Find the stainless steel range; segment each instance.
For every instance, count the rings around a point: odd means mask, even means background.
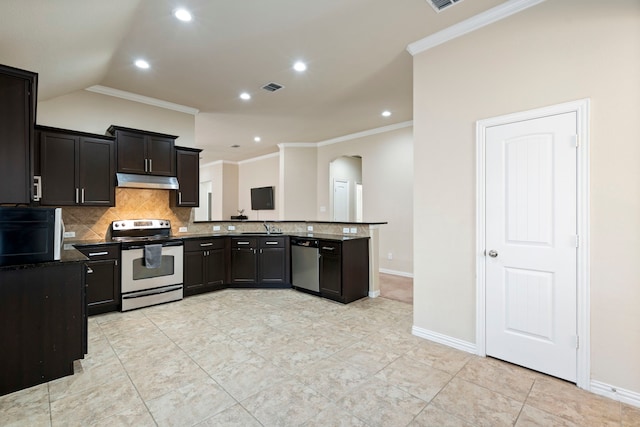
[[[121,285],[122,297],[122,311],[126,311],[167,302],[183,299],[183,240],[171,238],[171,225],[169,220],[155,219],[138,219],[136,220],[122,220],[111,222],[111,239],[121,243],[122,251]]]

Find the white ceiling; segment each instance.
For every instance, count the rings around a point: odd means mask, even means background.
[[[39,72],[39,100],[46,100],[95,85],[100,85],[199,109],[196,142],[203,151],[203,160],[239,160],[276,151],[275,145],[282,142],[316,142],[401,122],[412,120],[412,59],[405,49],[411,43],[504,2],[500,0],[465,0],[437,14],[426,0],[52,0],[1,0],[0,5],[0,63]],[[195,17],[191,23],[178,22],[171,14],[178,5],[188,8]],[[291,69],[293,62],[299,58],[308,62],[308,70],[300,75]],[[286,88],[272,94],[260,89],[267,82],[277,82]],[[138,70],[132,62],[139,57],[143,57],[151,63],[150,70]],[[238,99],[241,91],[248,91],[254,97],[248,102]],[[385,108],[393,112],[392,117],[384,118],[380,114]],[[263,142],[253,143],[255,135],[261,136]]]

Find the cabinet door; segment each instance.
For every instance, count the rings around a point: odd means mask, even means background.
[[[80,195],[80,203],[84,205],[99,206],[115,206],[115,145],[113,141],[94,138],[80,137],[80,144],[79,179]]]
[[[92,272],[87,274],[87,294],[88,314],[91,315],[118,310],[120,302],[119,271],[117,260],[103,260],[99,261],[92,261],[86,263]]]
[[[252,248],[232,248],[231,253],[231,282],[235,284],[244,283],[255,283],[257,280],[256,274],[257,270],[256,250]]]
[[[342,293],[341,260],[339,256],[323,254],[321,252],[320,261],[320,291],[322,295],[331,298],[337,298],[341,297]]]
[[[225,266],[226,266],[225,259],[225,251],[223,247],[222,249],[213,249],[207,252],[206,262],[207,266],[207,275],[206,277],[207,285],[214,287],[221,287],[224,283],[226,275]]]
[[[282,284],[286,283],[286,269],[285,248],[261,248],[259,256],[259,282],[266,284]]]
[[[117,171],[123,173],[146,174],[146,164],[145,135],[132,132],[120,131],[116,131],[117,145]]]
[[[170,176],[175,176],[175,152],[174,148],[175,140],[168,138],[149,135],[146,138],[147,147],[148,173],[153,175]]]
[[[40,141],[41,155],[42,196],[41,205],[65,206],[78,204],[80,198],[77,175],[78,163],[79,136],[42,132]]]
[[[176,168],[177,176],[180,188],[176,193],[177,200],[175,202],[176,206],[187,207],[199,207],[199,153],[190,151],[180,150],[176,150]]]
[[[0,187],[0,204],[27,204],[31,202],[32,186],[32,171],[30,155],[30,151],[33,144],[32,135],[34,122],[33,109],[35,94],[36,75],[28,72],[7,67],[0,66],[0,170],[6,183]]]
[[[205,251],[196,251],[192,252],[184,252],[184,291],[185,295],[192,295],[198,292],[205,284]]]

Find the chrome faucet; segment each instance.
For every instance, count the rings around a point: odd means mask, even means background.
[[[266,230],[267,234],[270,234],[271,231],[269,226],[266,222],[265,220],[264,223],[265,224],[263,224]]]

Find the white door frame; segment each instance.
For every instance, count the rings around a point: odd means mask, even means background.
[[[589,128],[590,98],[575,101],[507,115],[481,120],[476,123],[476,292],[476,350],[478,355],[486,357],[486,318],[485,245],[486,241],[485,228],[485,203],[486,199],[485,178],[485,167],[486,131],[488,127],[506,124],[548,116],[572,112],[576,112],[578,141],[577,160],[577,229],[579,240],[577,251],[577,331],[579,338],[577,353],[577,387],[590,390],[590,314],[589,239]]]

